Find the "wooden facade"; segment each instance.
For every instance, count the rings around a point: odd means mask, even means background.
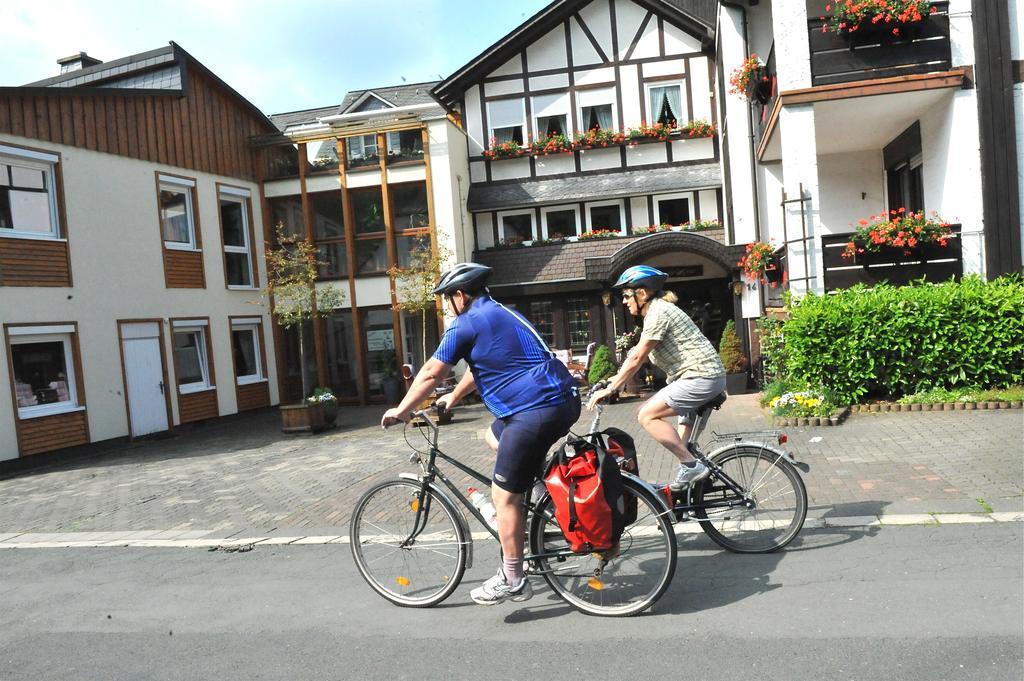
[[[64,240],[29,239],[0,237],[0,286],[45,287],[68,287],[72,285],[68,242]]]
[[[219,416],[216,387],[203,391],[178,395],[179,419],[182,424],[190,422],[205,420]]]
[[[182,70],[182,91],[75,87],[0,88],[0,132],[215,174],[257,181],[263,177],[264,151],[250,147],[249,138],[275,131],[267,120],[257,109],[244,105],[222,81],[176,46]]]

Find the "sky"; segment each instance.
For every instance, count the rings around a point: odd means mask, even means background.
[[[173,40],[267,115],[337,104],[347,91],[445,78],[549,3],[543,0],[295,0],[289,2],[257,0],[4,0],[0,2],[0,86],[16,86],[59,74],[57,59],[83,51],[104,62],[161,47]]]

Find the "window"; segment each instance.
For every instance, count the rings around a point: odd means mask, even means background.
[[[295,238],[303,238],[305,231],[301,196],[281,196],[268,199],[270,207],[272,223],[274,227],[273,240],[277,240],[276,227],[280,225],[286,237]]]
[[[359,311],[363,315],[363,325],[366,351],[365,358],[368,368],[369,390],[371,395],[379,395],[383,393],[385,380],[400,374],[395,351],[395,334],[391,310],[385,309]]]
[[[658,199],[656,199],[656,219],[659,224],[678,225],[682,225],[690,221],[690,201],[688,197],[678,196],[674,196]]]
[[[40,238],[56,238],[60,236],[55,187],[55,167],[58,157],[54,155],[13,148],[0,145],[0,235],[28,236]]]
[[[23,419],[75,410],[79,408],[77,397],[76,378],[72,340],[75,328],[69,325],[42,327],[12,327],[8,330],[10,341],[10,352],[18,417]]]
[[[347,167],[354,168],[365,166],[375,166],[379,164],[379,159],[377,145],[377,134],[368,134],[364,135],[346,138],[346,145]]]
[[[350,190],[350,196],[355,224],[355,234],[362,234],[384,232],[385,228],[381,187],[377,186]]]
[[[672,84],[654,85],[648,85],[649,120],[674,127],[677,122],[684,121],[685,112],[683,108],[681,84],[673,83]]]
[[[420,129],[387,132],[388,162],[422,160],[423,156],[422,133]]]
[[[393,207],[394,225],[395,229],[399,231],[429,227],[428,203],[425,183],[394,184],[389,187],[391,202]]]
[[[614,109],[615,97],[615,89],[603,88],[592,90],[584,90],[577,93],[577,100],[580,111],[579,123],[581,130],[591,130],[596,128],[604,130],[614,130],[617,126]]]
[[[356,275],[384,273],[388,267],[388,257],[385,239],[372,239],[370,240],[360,240],[356,242]]]
[[[524,241],[532,241],[534,237],[534,211],[530,210],[499,214],[500,238],[507,243],[520,243]]]
[[[318,276],[325,278],[347,277],[347,248],[345,238],[341,194],[337,191],[309,193],[310,204],[313,215],[313,230],[318,252],[318,258],[323,264],[319,265]]]
[[[225,255],[225,270],[227,285],[231,287],[241,287],[250,288],[255,287],[250,239],[249,190],[229,187],[221,187],[219,200],[222,231]]]
[[[212,388],[208,366],[208,358],[206,338],[206,320],[187,320],[173,322],[173,342],[174,362],[179,393],[185,394]]]
[[[535,133],[535,138],[542,139],[555,135],[568,135],[570,131],[568,126],[569,98],[567,94],[557,94],[553,95],[541,95],[533,98],[532,105],[534,115]]]
[[[325,337],[327,349],[327,368],[331,387],[337,397],[358,397],[357,371],[358,365],[356,354],[352,312],[335,310],[324,318]]]
[[[579,210],[575,207],[553,207],[542,209],[542,232],[543,238],[550,239],[568,238],[578,236],[580,232]]]
[[[616,201],[589,205],[589,223],[588,227],[590,231],[605,230],[611,230],[617,232],[622,232],[625,221],[623,213],[623,207],[621,202]]]
[[[416,252],[430,251],[431,246],[429,234],[420,234],[416,235],[396,236],[396,244],[398,263],[399,266],[405,268],[410,267],[412,263],[412,254]]]
[[[887,171],[887,177],[889,204],[890,210],[897,210],[904,207],[908,212],[924,211],[923,167],[921,154],[917,154],[908,161],[902,162]]]
[[[590,307],[586,298],[572,298],[567,301],[567,316],[570,346],[574,349],[584,348],[590,343]]]
[[[529,309],[529,319],[544,341],[550,347],[555,347],[554,326],[554,319],[551,301],[531,301]]]
[[[337,151],[337,143],[335,139],[310,141],[306,143],[306,152],[309,168],[312,172],[330,170],[334,170],[338,168],[339,162]]]
[[[254,383],[265,380],[263,373],[260,336],[259,331],[261,322],[258,318],[231,319],[231,335],[233,356],[237,384],[242,385]]]
[[[523,144],[525,139],[524,129],[525,125],[524,99],[512,99],[492,101],[487,104],[489,129],[489,139],[493,139],[498,144],[511,141]]]
[[[198,243],[195,226],[195,217],[193,201],[194,197],[195,182],[189,179],[159,175],[159,212],[165,248],[184,250],[198,250]]]

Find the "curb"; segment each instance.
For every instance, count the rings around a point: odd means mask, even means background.
[[[165,531],[135,532],[21,533],[0,533],[0,549],[83,548],[203,548],[209,551],[244,552],[263,546],[283,546],[349,544],[348,535],[287,536],[209,537],[200,531],[187,532],[176,538],[166,538],[169,533]],[[933,526],[969,524],[1014,523],[1024,522],[1024,512],[995,512],[991,513],[934,513],[808,518],[804,524],[804,529],[848,528],[925,525]],[[675,524],[676,534],[698,534],[702,532],[699,522],[684,522]],[[472,533],[473,539],[491,539],[489,532],[480,531]],[[116,539],[98,536],[105,534],[122,536]]]

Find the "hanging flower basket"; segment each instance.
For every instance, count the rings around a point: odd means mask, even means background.
[[[770,100],[772,92],[772,82],[766,66],[756,54],[752,54],[738,67],[732,71],[730,78],[730,94],[735,94],[749,101],[756,101],[764,105]]]
[[[946,247],[953,233],[952,226],[933,212],[933,218],[926,218],[923,212],[908,212],[903,207],[859,221],[859,225],[844,249],[842,256],[864,265],[880,262],[891,262],[907,256],[925,260],[932,255],[931,250]]]
[[[760,242],[755,242],[747,245],[745,254],[736,265],[743,270],[744,277],[752,282],[759,281],[769,284],[773,287],[782,280],[782,271],[774,248],[771,244]]]

